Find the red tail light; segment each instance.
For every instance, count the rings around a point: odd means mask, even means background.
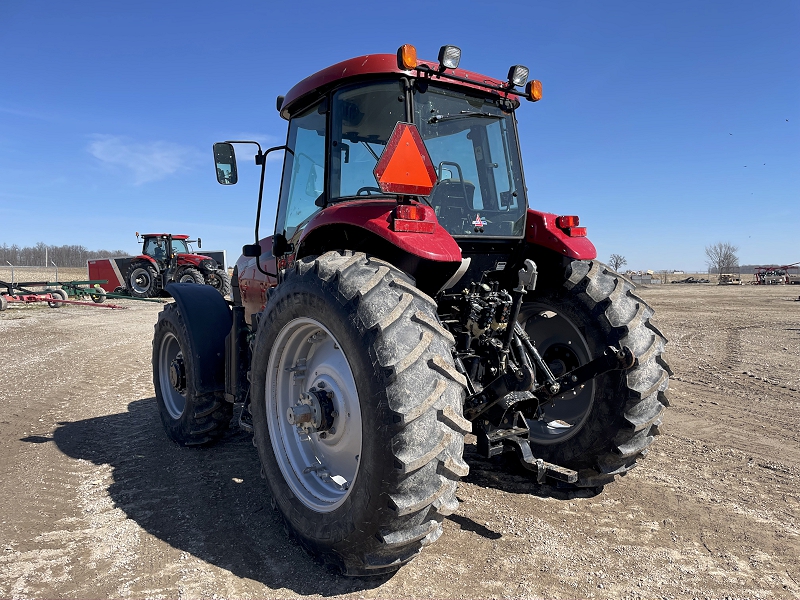
[[[579,224],[579,216],[560,216],[556,218],[556,226],[562,230],[578,226]]]
[[[586,237],[587,233],[587,229],[584,227],[578,227],[579,223],[579,216],[558,216],[555,221],[558,228],[571,237]]]
[[[586,237],[587,233],[587,227],[571,227],[566,230],[567,235],[571,237]]]
[[[394,212],[391,225],[392,230],[396,231],[426,233],[433,233],[436,225],[436,221],[435,214],[432,208],[419,204],[413,204],[411,205],[398,205]]]

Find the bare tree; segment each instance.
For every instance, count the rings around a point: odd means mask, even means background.
[[[739,260],[736,254],[738,247],[728,242],[716,242],[718,243],[706,247],[705,251],[707,258],[707,263],[711,272],[715,272],[718,274],[729,273],[735,270],[739,264]]]
[[[627,261],[625,257],[619,254],[612,254],[609,260],[609,264],[615,271],[619,271],[621,267],[627,264]]]

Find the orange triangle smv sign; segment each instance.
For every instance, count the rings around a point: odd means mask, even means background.
[[[426,196],[430,194],[437,181],[436,173],[429,154],[416,126],[410,123],[398,122],[395,127],[388,141],[385,149],[373,172],[382,192],[389,193]]]

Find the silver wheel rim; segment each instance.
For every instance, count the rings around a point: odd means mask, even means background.
[[[159,382],[162,396],[166,410],[173,419],[178,420],[182,415],[185,409],[186,403],[185,391],[183,394],[172,386],[170,379],[170,370],[173,360],[182,357],[181,349],[178,341],[175,335],[170,332],[166,332],[162,338],[158,353],[159,375]]]
[[[195,279],[192,275],[188,274],[185,274],[180,277],[179,283],[196,283]]]
[[[537,349],[556,377],[580,365],[586,364],[592,359],[586,339],[569,317],[544,304],[532,303],[523,307],[523,315],[520,320]],[[529,439],[535,443],[545,445],[563,442],[577,434],[585,423],[591,411],[596,389],[596,380],[592,379],[580,389],[569,391],[554,402],[543,405],[541,411],[541,418],[527,420],[530,430]]]
[[[145,267],[138,267],[131,272],[130,281],[131,286],[136,293],[143,294],[148,292],[152,284],[150,273]]]
[[[314,319],[300,318],[291,321],[281,330],[271,349],[267,370],[265,391],[267,424],[275,457],[285,479],[295,495],[303,504],[317,512],[331,512],[341,505],[349,495],[358,472],[362,445],[362,426],[360,406],[354,376],[340,344],[328,329]],[[288,422],[287,411],[298,403],[301,394],[310,392],[314,387],[331,393],[335,414],[332,432],[306,434]]]
[[[207,284],[215,289],[219,290],[222,285],[222,280],[220,276],[215,273],[211,273],[208,275]]]

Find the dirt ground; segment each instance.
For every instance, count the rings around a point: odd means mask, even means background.
[[[475,456],[473,444],[467,447],[471,471],[459,488],[460,510],[445,521],[444,536],[392,577],[364,580],[343,578],[328,571],[287,538],[271,507],[250,436],[233,429],[218,446],[186,450],[169,442],[162,431],[154,399],[150,361],[151,336],[160,305],[123,301],[126,311],[83,307],[14,306],[0,315],[3,349],[0,389],[0,598],[220,598],[283,597],[420,598],[537,597],[560,598],[795,598],[800,596],[800,311],[799,286],[661,285],[639,290],[657,309],[657,322],[670,340],[667,354],[673,370],[671,401],[660,436],[641,465],[599,494],[570,494],[539,487]]]

